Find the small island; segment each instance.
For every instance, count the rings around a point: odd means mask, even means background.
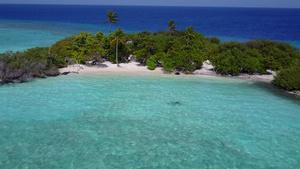
[[[43,78],[49,76],[56,76],[62,74],[77,73],[85,67],[90,67],[107,68],[106,73],[113,72],[128,72],[129,69],[137,73],[153,71],[158,68],[162,70],[154,72],[159,72],[181,74],[203,74],[214,75],[235,76],[271,82],[275,85],[288,91],[295,91],[300,90],[300,52],[289,44],[282,42],[267,40],[253,40],[243,43],[234,41],[221,43],[219,39],[215,37],[206,37],[194,30],[193,26],[186,27],[186,30],[176,30],[175,20],[171,20],[168,24],[167,31],[160,31],[152,33],[148,31],[144,31],[139,33],[126,33],[120,28],[108,35],[101,32],[95,34],[84,32],[61,40],[49,47],[40,47],[29,49],[23,52],[7,52],[0,55],[0,75],[1,83],[24,82],[34,78]],[[110,10],[107,13],[111,31],[111,23],[116,24],[117,18],[117,14]],[[111,63],[116,64],[116,69],[110,69],[106,67],[112,67]],[[138,62],[132,66],[128,63],[133,61]],[[127,64],[127,66],[120,66],[120,63]]]

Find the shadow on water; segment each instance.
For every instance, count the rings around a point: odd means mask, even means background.
[[[168,102],[168,104],[174,106],[178,106],[182,105],[182,103],[178,101],[171,101],[173,102]]]
[[[275,87],[274,85],[270,83],[260,82],[255,82],[255,85],[261,89],[265,90],[266,91],[274,94],[278,96],[286,98],[291,100],[295,103],[300,105],[300,97],[296,95],[294,95],[285,91],[285,90]]]

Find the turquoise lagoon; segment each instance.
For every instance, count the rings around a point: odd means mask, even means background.
[[[284,95],[267,84],[261,84],[246,80],[204,76],[179,76],[164,75],[152,77],[134,76],[88,75],[69,75],[43,79],[38,79],[27,83],[4,85],[0,87],[0,168],[150,168],[286,168],[300,168],[300,104],[299,100]]]
[[[100,26],[97,26],[72,23],[49,22],[37,21],[33,21],[11,20],[0,20],[0,53],[4,53],[8,51],[12,51],[14,52],[19,51],[23,51],[30,48],[41,47],[48,47],[60,40],[80,33],[81,32],[87,32],[87,31],[95,33],[99,31],[108,32],[103,31],[106,30]]]

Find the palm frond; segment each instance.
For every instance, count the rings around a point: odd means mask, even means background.
[[[117,13],[112,11],[113,10],[108,10],[107,13],[108,18],[107,19],[105,22],[111,21],[109,22],[116,24],[116,21],[120,21],[116,18],[118,17]]]
[[[167,31],[168,29],[171,33],[171,31],[175,31],[176,25],[174,20],[170,20],[172,21],[168,22],[168,26]]]

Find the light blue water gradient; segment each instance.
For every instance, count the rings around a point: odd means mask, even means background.
[[[159,77],[125,76],[93,75],[71,75],[35,80],[27,83],[5,85],[0,87],[0,168],[150,168],[296,168],[300,168],[300,104],[299,100],[282,95],[268,85],[260,85],[250,81],[244,80],[202,76],[182,77],[163,75]]]

